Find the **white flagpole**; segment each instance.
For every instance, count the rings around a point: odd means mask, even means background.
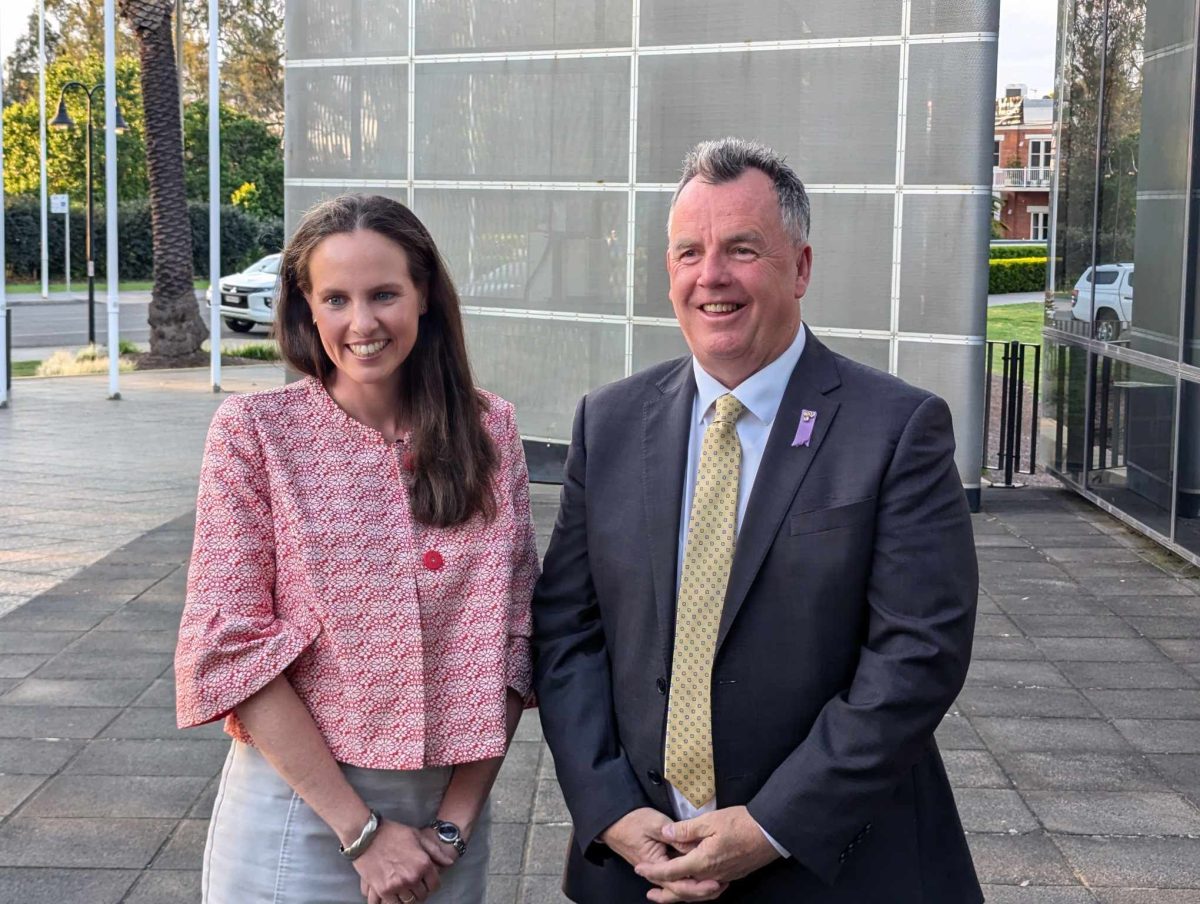
[[[117,94],[115,56],[115,0],[104,0],[105,68],[104,106],[105,112],[105,175],[106,255],[109,377],[109,399],[120,400],[119,383],[119,278],[117,210],[118,206],[116,126]]]
[[[221,375],[220,312],[220,205],[221,199],[220,176],[219,69],[219,0],[209,0],[209,102],[208,106],[209,124],[208,143],[210,207],[209,226],[210,258],[210,363],[212,391],[220,392]]]
[[[41,293],[43,299],[48,298],[49,287],[47,163],[46,84],[45,21],[45,0],[39,0],[38,47],[39,91],[39,115],[40,193]]]
[[[6,408],[8,404],[7,376],[8,372],[7,329],[7,316],[5,238],[4,208],[5,196],[3,170],[3,130],[0,126],[0,409]],[[0,65],[0,110],[3,106],[3,67]]]

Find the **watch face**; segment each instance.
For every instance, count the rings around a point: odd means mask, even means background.
[[[446,843],[452,843],[456,841],[460,838],[460,833],[458,828],[451,823],[443,822],[438,824],[437,829],[438,838]]]

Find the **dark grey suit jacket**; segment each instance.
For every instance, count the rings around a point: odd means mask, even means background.
[[[816,904],[965,904],[983,900],[933,733],[966,679],[977,601],[977,567],[968,508],[954,461],[950,410],[938,397],[828,351],[810,332],[769,438],[739,535],[719,631],[711,688],[717,806],[743,805],[791,855],[732,885],[721,900]],[[534,600],[536,686],[543,725],[575,831],[563,889],[574,901],[603,904],[643,901],[648,885],[596,838],[616,819],[638,806],[672,812],[661,772],[673,639],[679,523],[694,385],[690,358],[663,364],[590,393],[578,406],[557,522]],[[817,412],[809,446],[791,446],[803,409]]]

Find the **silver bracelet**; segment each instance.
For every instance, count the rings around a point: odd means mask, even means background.
[[[353,861],[366,851],[370,845],[378,830],[381,821],[381,817],[377,810],[371,809],[369,818],[356,840],[348,846],[339,845],[339,852],[349,860]]]

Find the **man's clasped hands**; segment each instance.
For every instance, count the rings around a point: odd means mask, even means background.
[[[732,881],[744,877],[780,856],[744,806],[735,806],[712,811],[687,820],[677,821],[652,808],[640,808],[629,812],[602,833],[600,840],[634,867],[636,873],[656,886],[646,896],[657,904],[718,899]]]

